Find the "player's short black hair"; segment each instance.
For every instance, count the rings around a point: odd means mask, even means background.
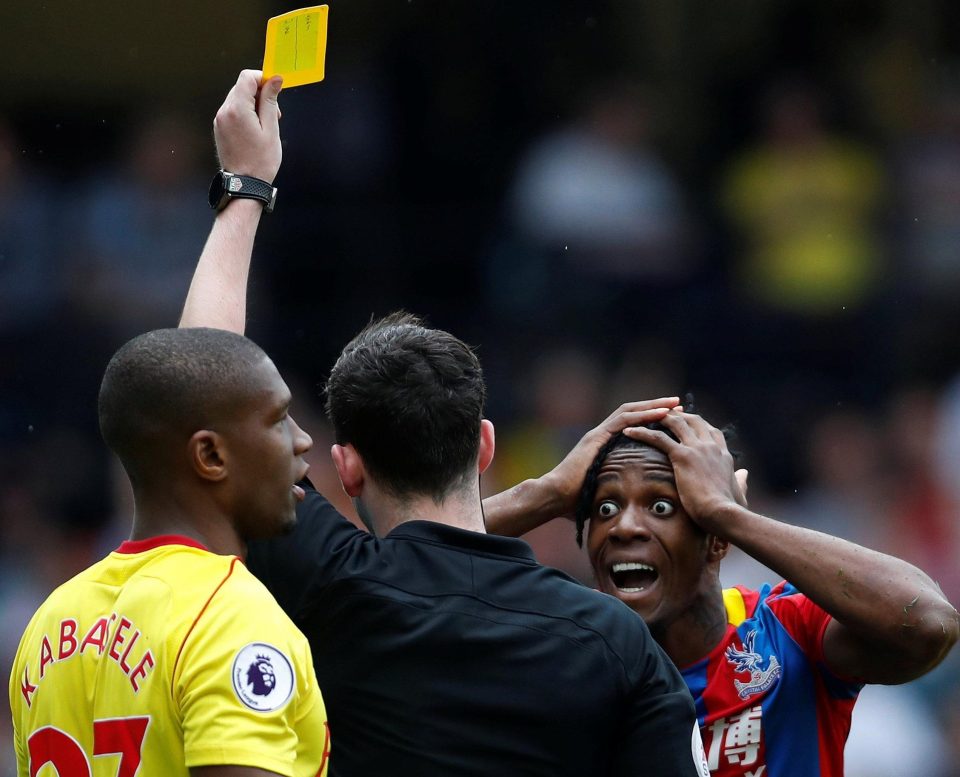
[[[418,318],[401,310],[366,326],[343,350],[332,369],[326,387],[326,407],[338,444],[353,444],[376,479],[396,496],[429,494],[437,503],[452,491],[467,484],[478,454],[481,422],[486,393],[481,367],[472,349],[450,333],[428,327]]]
[[[165,449],[167,441],[182,438],[185,443],[195,431],[209,427],[231,407],[250,396],[254,379],[253,369],[268,358],[261,348],[243,336],[222,330],[205,328],[157,329],[135,337],[120,348],[108,363],[100,388],[98,407],[100,429],[104,440],[119,458],[134,484],[146,477],[159,459],[169,453]]]

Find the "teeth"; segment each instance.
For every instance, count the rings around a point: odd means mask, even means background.
[[[618,590],[622,591],[626,593],[636,593],[645,590],[641,587],[639,588],[633,587],[628,588],[619,588]]]
[[[642,571],[655,572],[656,570],[651,566],[646,564],[633,562],[626,562],[622,563],[617,563],[613,565],[612,570],[615,573],[627,571]],[[630,589],[622,589],[626,591]]]

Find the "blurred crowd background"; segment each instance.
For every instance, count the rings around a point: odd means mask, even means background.
[[[549,469],[591,427],[625,399],[692,393],[698,409],[717,425],[733,424],[754,507],[775,517],[837,534],[916,562],[960,605],[960,5],[946,0],[554,0],[331,0],[326,81],[282,93],[284,152],[276,213],[263,219],[255,255],[247,333],[271,353],[294,390],[298,420],[314,437],[312,478],[346,512],[351,512],[328,461],[330,437],[322,412],[322,383],[341,346],[372,317],[405,307],[476,346],[490,383],[488,414],[498,430],[496,462],[482,484],[488,494]],[[53,587],[115,546],[127,528],[131,507],[123,478],[98,438],[95,397],[106,360],[123,341],[145,329],[176,324],[194,264],[212,222],[205,191],[216,166],[209,125],[240,68],[260,66],[266,18],[293,8],[264,0],[170,4],[58,1],[0,8],[5,77],[0,98],[0,649],[7,668],[28,616]],[[848,751],[850,777],[960,776],[960,654],[916,684],[864,691]],[[569,523],[560,519],[528,536],[540,560],[590,582],[589,566]],[[725,563],[724,582],[759,583],[773,575],[735,552]]]

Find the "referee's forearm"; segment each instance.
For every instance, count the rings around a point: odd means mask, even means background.
[[[189,289],[180,322],[179,327],[211,327],[243,334],[245,329],[247,285],[255,235],[263,209],[261,204],[254,200],[236,199],[217,215],[199,260]]]

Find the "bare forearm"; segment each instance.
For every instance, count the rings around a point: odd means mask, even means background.
[[[884,651],[894,655],[901,663],[901,670],[877,679],[887,682],[902,681],[918,675],[940,661],[957,639],[960,628],[956,611],[945,598],[936,583],[920,569],[902,560],[826,534],[772,520],[738,506],[728,508],[722,521],[724,537],[789,581],[832,616],[842,628],[833,632],[836,661],[843,663],[841,668],[856,676],[869,675],[872,670],[871,652]]]
[[[218,214],[197,265],[186,300],[180,322],[180,327],[208,327],[243,333],[245,328],[247,286],[254,240],[262,211],[261,203],[251,200],[236,200]]]
[[[559,516],[563,510],[557,498],[557,491],[547,485],[544,477],[526,480],[511,488],[483,500],[483,507],[485,523],[488,532],[499,535],[517,537]]]
[[[572,517],[577,505],[585,474],[602,446],[625,428],[660,421],[679,401],[678,396],[624,403],[596,427],[587,433],[556,467],[541,477],[527,480],[499,494],[486,498],[483,503],[486,527],[489,532],[506,536],[519,536],[559,516]]]

